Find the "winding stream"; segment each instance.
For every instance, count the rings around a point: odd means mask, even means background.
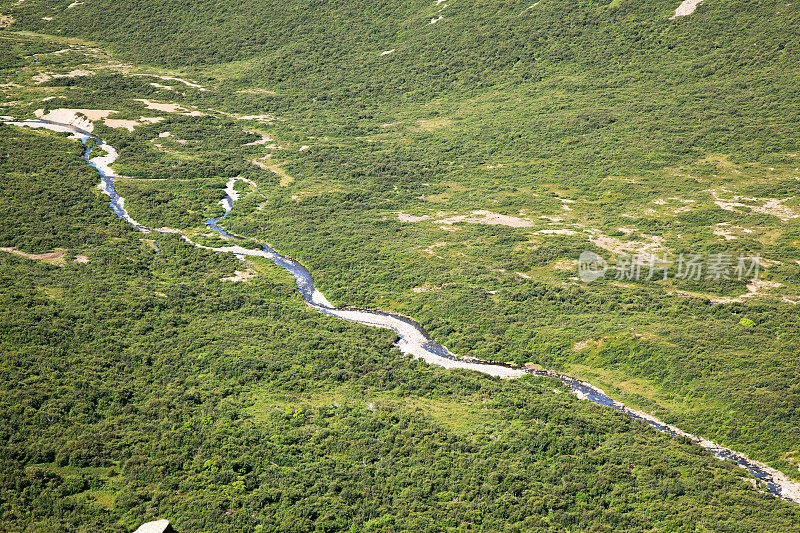
[[[456,356],[444,346],[435,342],[419,323],[408,317],[393,313],[348,307],[336,309],[315,286],[313,277],[303,265],[291,258],[280,254],[265,243],[260,249],[249,249],[235,244],[219,247],[209,247],[195,243],[183,234],[183,240],[198,247],[222,253],[232,253],[242,260],[247,257],[264,257],[291,273],[296,281],[299,293],[308,306],[320,312],[360,324],[393,330],[400,337],[396,345],[402,351],[427,362],[448,368],[464,368],[503,378],[514,378],[529,374],[554,378],[562,382],[578,397],[617,410],[658,430],[671,436],[684,436],[711,452],[719,459],[733,461],[762,483],[770,494],[800,504],[800,484],[787,478],[783,473],[739,453],[703,438],[689,434],[646,413],[629,407],[611,398],[600,389],[586,382],[549,370],[531,370]],[[114,187],[114,178],[119,178],[109,166],[117,159],[117,151],[95,135],[70,125],[41,120],[6,121],[10,125],[49,129],[53,131],[72,133],[71,137],[80,140],[85,144],[93,139],[97,147],[105,151],[105,155],[92,157],[88,148],[83,158],[99,172],[101,181],[98,186],[110,199],[110,206],[116,215],[141,232],[168,233],[164,230],[152,230],[135,221],[124,207],[124,199],[118,195]],[[243,178],[232,178],[226,183],[225,196],[220,202],[224,210],[224,215],[207,220],[208,227],[231,242],[242,238],[219,227],[219,222],[230,213],[238,196],[235,186],[237,180],[254,183]]]

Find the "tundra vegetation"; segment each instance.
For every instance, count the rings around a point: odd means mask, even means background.
[[[58,109],[115,111],[93,122],[94,133],[119,150],[117,187],[133,217],[148,226],[174,228],[201,237],[230,177],[243,176],[259,186],[235,183],[241,198],[224,225],[241,236],[262,240],[306,264],[331,302],[397,311],[415,317],[439,341],[460,355],[560,369],[587,379],[626,403],[769,464],[800,480],[800,345],[800,207],[797,6],[783,2],[704,2],[691,15],[670,20],[676,3],[601,3],[435,2],[146,2],[95,0],[80,5],[28,0],[0,6],[15,21],[0,33],[1,114],[23,119]],[[612,411],[573,398],[547,379],[502,381],[468,372],[446,371],[409,360],[392,348],[393,334],[333,320],[305,308],[286,274],[268,262],[252,261],[256,276],[245,282],[219,281],[244,268],[235,258],[189,247],[174,235],[142,235],[114,217],[78,142],[50,133],[0,125],[0,245],[35,254],[66,249],[60,264],[0,253],[2,305],[0,521],[6,530],[129,529],[150,518],[168,516],[180,531],[306,530],[560,530],[798,530],[800,511],[741,480],[742,471],[679,439],[669,439]],[[764,260],[758,285],[735,279],[578,281],[574,261],[587,249],[613,261],[641,248],[660,254],[759,254]]]

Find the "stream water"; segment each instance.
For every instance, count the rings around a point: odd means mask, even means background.
[[[365,325],[391,329],[398,335],[397,347],[405,353],[443,367],[468,369],[503,378],[514,378],[529,374],[553,378],[562,382],[578,397],[621,412],[671,436],[683,436],[710,451],[719,459],[733,461],[764,484],[765,490],[776,496],[800,504],[800,484],[789,479],[783,473],[755,460],[703,438],[689,434],[646,413],[629,407],[611,398],[602,390],[584,381],[550,370],[530,370],[506,365],[459,357],[431,338],[421,325],[412,319],[398,314],[366,309],[334,307],[316,287],[312,275],[302,264],[291,258],[280,254],[263,242],[257,250],[233,244],[220,247],[210,247],[195,243],[184,235],[183,239],[192,245],[222,253],[232,253],[243,260],[247,257],[264,257],[291,273],[296,281],[299,293],[310,307],[322,313]],[[124,207],[124,200],[114,189],[115,178],[119,178],[110,167],[117,157],[116,150],[93,134],[70,125],[41,120],[6,121],[10,124],[70,133],[85,144],[93,139],[96,146],[104,151],[106,155],[91,157],[91,150],[86,149],[85,160],[99,172],[101,181],[99,188],[109,196],[111,208],[115,214],[143,233],[164,231],[150,229],[135,221]],[[243,178],[230,178],[225,189],[225,196],[220,202],[224,210],[224,215],[207,220],[207,226],[231,242],[241,241],[241,237],[228,232],[218,224],[230,213],[238,196],[235,186],[237,180],[253,183]]]

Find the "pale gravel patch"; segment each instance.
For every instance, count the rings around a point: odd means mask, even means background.
[[[264,170],[269,170],[268,165],[262,161],[258,159],[254,159],[250,161],[253,164]]]
[[[575,342],[572,347],[572,351],[579,351],[591,347],[603,347],[604,343],[604,338],[597,339],[587,338],[586,340],[580,341]]]
[[[417,216],[405,213],[401,211],[397,213],[397,219],[402,222],[410,222],[412,223],[419,222],[431,219],[431,217],[427,215]]]
[[[734,226],[727,222],[719,223],[712,226],[712,231],[714,235],[722,237],[725,241],[736,240],[738,237],[733,230],[738,230],[739,232],[748,234],[753,233],[753,230],[739,226]]]
[[[560,229],[546,229],[537,231],[536,233],[541,234],[548,234],[569,235],[575,235],[579,233],[577,231],[565,228]]]
[[[428,248],[422,250],[422,253],[425,253],[431,255],[436,255],[435,252],[435,248],[447,245],[449,243],[445,242],[436,242],[428,247]]]
[[[783,203],[796,197],[793,196],[781,199],[775,198],[757,198],[734,195],[731,199],[724,199],[720,197],[719,191],[728,192],[724,187],[718,190],[713,189],[705,192],[710,192],[714,199],[714,203],[719,207],[724,210],[739,212],[738,208],[748,209],[754,212],[774,216],[784,222],[800,217],[800,215],[793,208],[783,205]],[[745,201],[763,203],[762,205],[752,205],[741,203],[741,201]]]
[[[396,49],[393,49],[389,50],[380,52],[379,56],[385,56],[393,53],[397,50]]]
[[[426,283],[421,286],[412,288],[412,292],[418,293],[429,292],[439,291],[443,288],[441,286],[437,286],[430,284]]]
[[[196,83],[185,80],[185,79],[173,76],[166,76],[153,74],[141,73],[129,74],[132,76],[137,76],[154,77],[166,81],[173,81],[184,84],[189,87],[195,88],[201,91],[208,91],[208,89],[201,85]]]
[[[684,0],[678,7],[672,17],[670,17],[670,20],[674,20],[678,17],[690,15],[695,11],[697,7],[703,0]]]
[[[512,216],[499,214],[484,210],[478,210],[471,213],[474,216],[462,215],[458,215],[442,219],[435,221],[439,224],[454,224],[460,222],[474,223],[492,225],[500,225],[519,228],[526,227],[532,227],[536,225],[536,222],[530,220]]]
[[[735,297],[710,298],[709,301],[713,303],[728,304],[738,302],[743,302],[745,298],[750,298],[768,295],[763,291],[770,289],[778,288],[782,286],[782,283],[765,280],[755,279],[746,285],[748,292]]]
[[[133,99],[136,101],[143,103],[148,109],[171,113],[176,113],[187,116],[208,116],[207,114],[196,110],[190,110],[185,107],[175,103],[162,103],[153,101],[146,99]]]
[[[40,254],[33,254],[24,252],[16,249],[16,247],[0,247],[0,251],[10,253],[29,259],[51,261],[61,259],[66,251],[66,249],[57,249],[53,252]]]
[[[477,210],[472,212],[468,215],[464,214],[460,215],[446,212],[437,212],[434,216],[428,215],[416,216],[401,212],[396,213],[397,219],[403,222],[419,222],[436,219],[434,223],[442,225],[442,229],[457,223],[471,223],[491,225],[501,225],[520,228],[537,226],[537,222],[522,218],[508,215],[504,215],[485,210]],[[450,231],[453,229],[446,228]]]
[[[94,74],[93,72],[83,69],[77,69],[65,74],[58,74],[50,72],[46,72],[35,75],[30,78],[38,84],[44,83],[52,79],[61,78],[72,78],[77,77],[90,76]]]
[[[234,272],[234,276],[220,278],[220,281],[243,282],[248,282],[252,279],[257,275],[255,271],[251,269],[247,269],[249,270],[241,271],[237,270]]]
[[[247,89],[238,90],[235,92],[242,94],[263,94],[274,95],[277,93],[274,91],[265,89],[257,88]]]
[[[563,259],[553,263],[552,268],[556,270],[571,271],[576,271],[578,264],[578,260],[568,259]]]
[[[272,122],[276,120],[276,116],[268,114],[264,114],[262,115],[251,115],[239,116],[237,120],[253,120],[263,122]]]
[[[85,264],[90,262],[90,260],[88,256],[81,254],[76,254],[75,258],[75,262]]]
[[[141,126],[141,122],[135,120],[119,119],[111,119],[107,118],[103,121],[105,125],[112,128],[122,128],[126,129],[130,132],[134,131],[135,127]]]
[[[249,130],[245,129],[244,132],[250,134],[257,135],[261,135],[261,139],[248,143],[242,145],[244,146],[266,145],[267,142],[271,142],[275,140],[267,133],[253,130]]]
[[[111,114],[117,112],[112,110],[74,109],[59,108],[52,110],[45,114],[43,109],[39,109],[34,112],[36,117],[41,119],[64,124],[68,124],[91,133],[94,128],[93,122],[106,118]]]
[[[664,241],[663,237],[641,234],[648,241],[621,241],[620,239],[602,234],[599,230],[594,229],[590,229],[586,231],[594,236],[589,240],[598,247],[616,254],[627,254],[636,255],[639,262],[647,263],[652,261],[656,261],[657,257],[656,253],[662,250],[662,246]],[[633,230],[626,228],[617,228],[625,234],[630,234]]]

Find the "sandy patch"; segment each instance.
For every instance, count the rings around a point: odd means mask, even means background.
[[[679,6],[672,17],[670,17],[670,20],[674,20],[678,17],[690,15],[695,11],[697,7],[703,0],[684,0]]]
[[[547,234],[570,235],[575,235],[579,233],[574,230],[564,228],[560,229],[550,229],[540,230],[535,233],[542,234]]]
[[[413,223],[431,219],[431,217],[427,215],[420,216],[416,216],[405,213],[401,211],[397,213],[397,219],[402,222],[409,222]]]
[[[734,196],[730,199],[725,199],[721,198],[718,190],[709,190],[714,199],[714,203],[719,207],[724,210],[740,212],[738,208],[748,209],[754,212],[773,216],[785,222],[800,216],[794,209],[783,204],[785,202],[794,198],[794,196],[782,199],[772,198],[758,198],[739,196]],[[761,205],[753,205],[741,203],[743,201],[763,204]],[[723,188],[720,191],[730,192]]]
[[[110,119],[108,118],[104,120],[104,124],[112,128],[122,128],[126,129],[130,132],[133,132],[135,127],[139,126],[142,124],[136,120],[116,119]]]
[[[531,227],[537,224],[535,222],[517,217],[499,214],[483,210],[478,210],[471,213],[472,216],[466,215],[458,215],[438,220],[435,222],[441,224],[452,224],[460,222],[474,223],[492,225],[502,225],[510,227]]]
[[[164,120],[164,117],[147,117],[141,116],[139,120],[143,123],[147,123],[154,124],[160,122]]]
[[[261,139],[248,143],[242,145],[244,146],[266,145],[268,142],[272,142],[274,139],[270,135],[266,133],[261,131],[251,130],[242,130],[246,133],[256,135],[261,135]]]
[[[71,109],[60,108],[52,110],[45,114],[43,109],[35,110],[35,116],[41,119],[59,123],[68,124],[91,133],[94,128],[93,121],[104,119],[117,111],[109,110]]]
[[[389,50],[380,52],[379,56],[385,56],[393,53],[397,50],[396,49],[393,49]]]
[[[434,222],[437,224],[443,224],[442,229],[453,230],[446,227],[458,223],[473,223],[491,225],[502,225],[512,227],[532,227],[536,225],[536,222],[530,220],[508,215],[503,215],[489,211],[483,210],[477,210],[468,215],[452,215],[452,213],[443,212],[439,212],[434,216],[426,215],[416,216],[401,212],[396,213],[397,219],[403,222],[420,222],[437,218]]]
[[[256,276],[256,271],[249,269],[245,271],[235,271],[235,276],[220,278],[220,281],[243,282],[248,282]]]
[[[168,90],[173,90],[173,87],[171,86],[160,84],[155,82],[151,82],[150,85],[154,87],[163,89]]]
[[[54,77],[50,74],[45,73],[41,73],[31,77],[32,81],[33,81],[37,84],[45,83],[53,78]]]
[[[10,27],[15,21],[15,19],[10,15],[0,15],[0,29],[2,29]]]
[[[680,203],[685,205],[671,209],[672,214],[679,214],[679,213],[691,211],[693,207],[691,204],[696,204],[695,200],[686,200],[676,197],[669,197],[671,198],[653,200],[652,204],[659,206],[667,206],[671,203]],[[652,208],[648,208],[643,211],[648,214],[657,214],[658,212]]]
[[[50,21],[54,20],[53,17],[42,17],[42,20],[46,21]]]
[[[435,252],[435,248],[440,247],[447,245],[447,242],[436,242],[428,247],[428,248],[422,250],[422,253],[430,255],[436,255]]]
[[[750,234],[754,231],[740,226],[735,226],[726,222],[724,223],[719,223],[712,226],[713,235],[723,237],[724,240],[734,240],[738,238],[737,233],[741,233]]]
[[[441,16],[437,17],[439,18],[432,18],[430,22],[430,24],[435,24],[440,21],[441,21],[443,17]]]
[[[727,304],[737,302],[742,302],[745,298],[749,298],[767,295],[766,291],[772,289],[781,287],[782,283],[765,280],[755,279],[746,285],[748,292],[744,294],[734,297],[712,298],[708,299],[713,303]]]
[[[155,140],[152,140],[153,146],[163,152],[175,155],[179,155],[182,153],[181,152],[174,150],[169,149],[163,146],[161,143],[153,142]]]
[[[154,77],[162,80],[169,81],[173,81],[184,84],[186,86],[199,89],[201,91],[207,91],[208,89],[201,85],[178,77],[170,76],[166,76],[151,74],[140,73],[130,74],[133,76],[137,76]]]
[[[442,289],[442,287],[426,283],[421,286],[412,288],[411,290],[416,293],[431,292],[438,291]]]
[[[238,90],[235,92],[242,94],[262,94],[275,95],[276,93],[275,91],[257,88],[253,88],[255,89],[248,89]]]
[[[85,264],[90,262],[90,260],[88,256],[81,254],[77,254],[75,257],[75,262]]]
[[[577,260],[567,259],[557,261],[551,265],[554,270],[573,271],[573,272],[577,270],[578,262]]]
[[[261,122],[270,123],[276,120],[275,116],[267,114],[262,115],[251,115],[241,116],[237,118],[240,120],[253,120]]]
[[[78,69],[65,74],[56,74],[51,72],[47,73],[41,73],[36,75],[30,78],[38,84],[44,83],[52,79],[59,78],[71,78],[83,76],[89,76],[93,75],[93,72],[86,70],[82,69]]]
[[[253,159],[255,160],[251,160],[251,163],[257,166],[262,169],[267,170],[268,170],[268,166],[267,165],[263,160],[259,159]],[[266,157],[261,159],[264,159],[271,157],[269,156],[264,156]]]
[[[605,341],[601,338],[596,340],[591,338],[589,338],[582,341],[575,342],[571,349],[574,351],[579,351],[591,347],[603,347]]]
[[[84,5],[86,3],[81,1],[76,1],[67,6],[68,9],[76,7],[80,5]]]
[[[0,247],[0,251],[14,254],[32,260],[40,260],[52,264],[60,266],[64,265],[65,261],[63,257],[66,250],[64,249],[57,249],[54,252],[41,254],[32,254],[20,251],[13,247]]]
[[[653,236],[641,234],[645,241],[621,241],[620,239],[602,234],[597,230],[591,229],[587,231],[595,236],[589,239],[594,244],[599,247],[615,254],[628,254],[637,256],[637,262],[641,264],[657,261],[657,252],[662,251],[663,238],[659,236]],[[626,234],[631,234],[633,230],[621,227],[617,229]]]
[[[145,104],[148,109],[171,113],[177,113],[188,116],[206,116],[208,115],[197,110],[190,110],[178,104],[172,103],[162,103],[151,101],[147,99],[134,99],[134,100]]]

